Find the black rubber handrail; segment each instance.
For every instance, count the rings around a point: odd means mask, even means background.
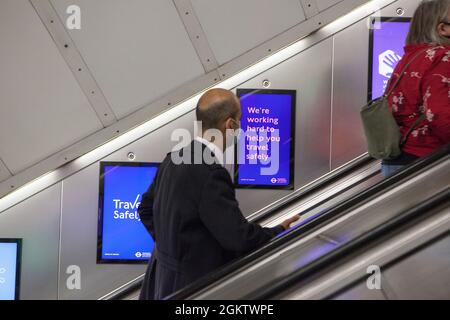
[[[300,268],[296,271],[288,275],[281,278],[275,279],[263,287],[258,289],[242,298],[243,299],[269,299],[287,290],[300,281],[305,279],[329,267],[335,263],[349,256],[359,252],[382,237],[388,236],[400,228],[404,228],[407,223],[411,223],[422,216],[424,212],[428,212],[436,208],[441,205],[450,201],[450,187],[443,191],[429,198],[418,205],[403,212],[391,219],[366,232],[360,236],[340,246],[328,253]]]
[[[342,213],[364,201],[367,201],[380,192],[383,192],[409,176],[430,165],[442,159],[450,154],[450,145],[448,145],[424,158],[418,160],[396,174],[382,181],[351,198],[343,201],[328,209],[319,215],[294,228],[294,229],[280,237],[276,238],[261,248],[256,250],[240,259],[233,262],[202,278],[169,296],[165,299],[174,299],[179,300],[187,298],[210,285],[216,281],[246,265],[251,265],[257,262],[260,258],[299,237],[308,235],[319,227],[339,217]]]
[[[282,209],[304,197],[306,197],[330,184],[342,179],[343,177],[375,160],[368,155],[367,153],[339,168],[322,178],[320,178],[306,187],[301,189],[301,191],[297,193],[294,192],[293,196],[288,196],[278,202],[274,206],[269,206],[267,210],[261,210],[257,217],[252,222],[258,223],[274,214],[274,211],[278,211]],[[203,278],[185,288],[186,295],[190,295],[234,270],[246,264],[249,261],[240,259],[224,267],[214,272],[204,279]],[[107,300],[119,300],[138,290],[142,286],[143,280],[133,281],[115,293],[108,296]]]

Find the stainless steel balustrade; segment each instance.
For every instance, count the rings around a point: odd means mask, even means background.
[[[324,270],[308,283],[295,283],[292,288],[272,297],[276,299],[385,299],[450,299],[450,202],[447,202],[426,218],[397,234],[382,241],[377,245],[369,248],[362,254],[356,254],[335,264],[328,270]],[[367,272],[368,266],[376,266],[380,268],[380,287],[368,289],[367,282],[372,274]]]
[[[259,290],[289,275],[346,243],[362,235],[376,227],[391,220],[399,213],[415,207],[423,201],[444,190],[450,185],[450,160],[448,155],[441,159],[396,182],[389,188],[381,191],[357,205],[347,210],[337,218],[303,237],[301,236],[249,266],[245,266],[237,270],[223,280],[215,282],[204,289],[190,296],[189,299],[234,299],[247,298]],[[314,295],[304,296],[295,293],[275,298],[284,298],[315,297]]]

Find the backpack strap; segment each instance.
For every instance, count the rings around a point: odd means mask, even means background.
[[[432,50],[437,48],[438,47],[434,47],[432,48],[427,48],[417,53],[405,66],[402,71],[397,80],[394,84],[392,88],[388,92],[384,94],[383,98],[386,99],[391,95],[400,82],[406,72],[407,69],[412,63],[414,61],[423,53],[431,49]],[[422,114],[414,123],[408,131],[405,136],[402,140],[399,147],[403,147],[406,143],[409,137],[412,133],[426,118],[426,114]],[[392,76],[387,87],[388,89],[392,80]]]
[[[414,123],[408,131],[405,136],[402,140],[400,144],[400,147],[403,147],[406,143],[409,137],[416,128],[426,119],[426,115],[424,114],[422,114]]]

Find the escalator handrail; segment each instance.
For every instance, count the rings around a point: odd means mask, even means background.
[[[238,269],[253,262],[277,248],[287,243],[300,235],[305,235],[311,232],[317,227],[334,218],[344,211],[379,192],[396,184],[400,180],[412,174],[450,154],[450,144],[426,157],[419,159],[396,174],[367,189],[353,198],[344,201],[328,209],[320,215],[309,220],[293,229],[293,230],[278,238],[273,240],[264,246],[248,254],[242,258],[226,265],[199,279],[193,283],[165,298],[179,300],[187,298],[225,276]],[[124,294],[120,293],[111,297],[110,299],[119,299],[127,294],[131,291],[124,288]],[[363,158],[359,161],[366,162],[367,158]],[[338,172],[337,175],[342,175],[346,173]],[[132,284],[132,288],[136,288],[136,284]]]
[[[259,223],[263,220],[272,215],[274,211],[280,210],[292,203],[317,191],[329,184],[339,180],[344,176],[360,168],[375,160],[366,153],[332,171],[327,174],[283,198],[255,213],[248,217],[249,220],[255,223]],[[140,280],[134,280],[124,286],[116,292],[103,296],[110,300],[119,300],[133,292],[139,289],[143,282],[143,275]],[[224,275],[226,273],[217,273],[215,277],[209,279],[194,289],[196,291]],[[241,266],[236,264],[234,268],[238,268]],[[226,274],[230,273],[228,268]],[[219,272],[219,270],[212,272],[214,273]],[[190,287],[186,287],[187,290]]]
[[[389,178],[387,178],[363,191],[357,195],[333,206],[317,216],[294,228],[280,237],[274,239],[264,246],[229,264],[201,278],[193,283],[169,296],[165,299],[173,299],[177,300],[186,299],[200,290],[205,288],[221,278],[246,265],[250,266],[256,263],[258,259],[270,253],[299,236],[303,236],[311,233],[318,227],[338,217],[339,215],[363,201],[367,201],[372,197],[380,192],[386,191],[387,189],[396,185],[409,176],[430,165],[442,159],[450,154],[450,144],[425,157],[417,160],[413,163]]]
[[[130,295],[131,293],[135,292],[141,288],[143,281],[144,275],[142,275],[119,288],[100,298],[99,300],[122,300],[126,297]]]
[[[305,197],[325,187],[325,186],[340,180],[344,176],[360,168],[375,160],[366,153],[342,166],[321,177],[307,185],[295,191],[266,207],[247,217],[249,220],[255,223],[259,223],[272,215],[275,210],[281,210],[288,206],[292,203],[297,201],[301,198]]]
[[[285,276],[280,279],[274,279],[263,287],[247,295],[242,299],[269,299],[278,294],[288,289],[293,285],[322,270],[329,267],[338,261],[343,259],[360,251],[379,239],[388,235],[423,215],[423,213],[432,210],[449,201],[450,197],[450,188],[446,188],[445,190],[425,200],[418,205],[403,212],[388,221],[384,222],[354,239],[337,247],[337,248],[316,259],[292,273]]]

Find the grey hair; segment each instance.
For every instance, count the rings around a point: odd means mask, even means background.
[[[406,43],[407,45],[416,44],[425,44],[430,43],[442,45],[450,45],[450,39],[442,36],[438,33],[437,28],[440,23],[444,21],[449,22],[447,20],[447,16],[450,10],[450,0],[424,0],[415,11],[407,38]]]

